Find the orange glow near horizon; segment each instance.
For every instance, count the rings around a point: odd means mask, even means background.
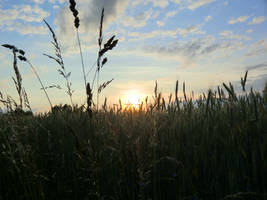
[[[121,101],[122,99],[122,103],[123,109],[139,109],[142,102],[145,98],[145,94],[142,93],[138,90],[130,90],[128,91],[123,95]]]

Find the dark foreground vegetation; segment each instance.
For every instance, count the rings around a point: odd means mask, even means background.
[[[104,15],[104,8],[101,15],[98,41],[99,49],[93,81],[89,83],[86,78],[78,29],[80,25],[75,0],[70,0],[70,9],[74,17],[74,25],[77,31],[77,38],[81,59],[86,98],[86,105],[76,106],[72,99],[73,91],[70,79],[70,74],[64,64],[59,43],[53,30],[48,23],[44,21],[52,35],[55,56],[44,54],[59,64],[58,73],[64,78],[66,87],[64,89],[70,100],[70,105],[60,106],[54,106],[51,101],[47,89],[54,88],[63,89],[58,85],[45,86],[32,63],[28,59],[24,51],[10,44],[1,45],[12,51],[14,57],[13,62],[13,67],[15,74],[14,83],[19,97],[17,102],[9,95],[3,95],[0,91],[0,102],[4,112],[0,112],[0,200],[126,200],[254,200],[267,200],[267,84],[263,92],[246,91],[247,72],[241,80],[242,93],[237,96],[232,84],[220,86],[214,91],[210,90],[196,99],[187,96],[183,84],[183,98],[178,97],[178,80],[174,94],[166,99],[157,90],[156,84],[152,103],[148,103],[147,99],[136,108],[135,106],[123,109],[120,101],[118,106],[110,108],[105,101],[101,109],[98,102],[100,92],[111,83],[113,79],[99,84],[99,77],[100,71],[107,62],[106,52],[113,49],[119,41],[113,36],[103,44],[103,37],[102,30]],[[28,97],[22,83],[22,78],[18,65],[19,61],[28,63],[38,80],[51,108],[48,113],[33,115]],[[93,90],[96,94],[96,105],[93,101]]]
[[[10,112],[0,116],[0,199],[31,199],[35,200],[50,199],[122,199],[188,199],[192,200],[207,199],[267,199],[267,100],[266,87],[263,94],[251,91],[238,97],[227,85],[228,90],[209,91],[207,95],[194,101],[187,97],[183,103],[177,104],[177,98],[167,104],[155,90],[154,104],[148,105],[144,104],[140,110],[101,109],[92,113],[92,117],[83,107],[59,106],[53,108],[52,112],[41,114],[35,116],[21,112]]]

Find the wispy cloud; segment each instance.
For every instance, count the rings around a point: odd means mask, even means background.
[[[260,40],[256,42],[251,45],[250,46],[248,50],[248,54],[247,52],[246,56],[254,56],[265,55],[267,52],[267,39],[263,39],[261,40]]]
[[[43,4],[45,1],[46,0],[32,0],[34,3]]]
[[[250,40],[251,38],[245,35],[237,35],[233,33],[234,32],[230,30],[226,30],[224,31],[219,33],[220,36],[224,39],[229,39],[234,40],[232,39],[237,40]]]
[[[168,6],[169,2],[168,0],[152,0],[153,6],[157,7],[166,8],[164,7]]]
[[[161,21],[159,20],[156,22],[159,27],[161,27],[165,25],[165,21]]]
[[[232,18],[227,22],[230,24],[242,23],[248,20],[250,16],[241,16],[237,18]]]
[[[57,5],[53,5],[53,9],[59,9],[59,6]]]
[[[33,25],[23,23],[15,22],[15,23],[4,28],[3,29],[3,30],[10,31],[15,31],[19,33],[24,35],[33,34],[46,35],[47,33],[48,32],[46,27],[42,26],[31,26]]]
[[[173,17],[178,14],[178,10],[174,10],[176,11],[171,11],[167,12],[164,18],[162,19],[164,20],[159,20],[157,21],[157,25],[160,27],[165,25],[165,24],[169,18]]]
[[[144,46],[142,51],[144,55],[153,57],[157,59],[160,57],[160,59],[166,58],[167,59],[176,60],[184,65],[189,65],[193,64],[200,58],[207,58],[207,55],[212,54],[218,52],[228,52],[240,49],[244,47],[241,42],[231,41],[220,41],[222,42],[217,41],[215,37],[209,35],[205,37],[193,39],[187,42],[183,41],[177,41],[162,45],[157,44]]]
[[[14,5],[12,9],[1,9],[0,7],[0,21],[2,24],[2,25],[11,21],[20,20],[22,20],[28,22],[41,22],[43,18],[49,17],[50,13],[44,10],[38,6],[37,5],[33,6],[29,5]]]
[[[38,4],[42,4],[46,1],[44,0],[32,0],[33,2]]]
[[[194,26],[189,26],[183,29],[182,28],[178,28],[174,30],[157,30],[150,32],[145,33],[137,32],[132,32],[128,34],[131,38],[130,39],[131,41],[142,40],[158,37],[167,37],[174,38],[178,36],[179,35],[184,36],[184,37],[190,34],[198,34],[202,35],[206,33],[200,29],[200,25],[192,25]]]
[[[207,5],[216,1],[217,0],[198,0],[196,1],[189,1],[189,5],[187,7],[188,9],[193,10],[197,9],[197,8]]]
[[[250,71],[251,70],[259,69],[266,68],[267,68],[267,62],[264,62],[259,64],[248,66],[245,68]]]
[[[249,21],[249,25],[261,24],[262,23],[266,20],[266,17],[264,16],[260,16],[258,17],[254,17],[250,23]]]
[[[207,22],[211,20],[212,20],[212,16],[208,15],[210,16],[206,16],[204,20],[206,22]]]
[[[159,7],[163,9],[167,7],[170,3],[174,3],[174,4],[178,5],[180,10],[187,9],[194,11],[196,9],[203,6],[207,5],[216,1],[218,0],[145,0],[147,1],[141,0],[136,0],[131,2],[131,5],[135,6],[141,4],[147,5],[147,4],[151,3],[153,7]]]
[[[129,27],[127,26],[136,27],[143,27],[147,25],[148,20],[152,19],[156,17],[157,17],[157,12],[156,15],[153,9],[150,9],[146,11],[138,14],[137,16],[133,17],[125,15],[124,16],[122,20],[120,21],[123,25]]]
[[[15,31],[19,33],[24,35],[27,34],[46,34],[47,30],[42,26],[38,25],[32,25],[32,22],[42,22],[42,20],[50,15],[50,13],[43,10],[43,9],[36,5],[35,6],[29,5],[15,5],[10,9],[1,9],[0,7],[0,28],[4,31]]]

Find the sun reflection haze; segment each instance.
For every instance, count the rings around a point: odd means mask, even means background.
[[[124,109],[139,109],[141,104],[144,100],[146,96],[144,95],[146,94],[144,94],[138,90],[130,90],[126,92],[122,97],[121,102],[122,100],[122,105]]]

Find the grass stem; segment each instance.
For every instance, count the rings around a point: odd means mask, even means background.
[[[76,30],[78,43],[80,52],[80,55],[82,66],[83,75],[85,87],[86,90],[86,78],[84,64],[82,50],[80,40],[78,29],[78,27]]]
[[[50,105],[51,109],[51,111],[53,107],[47,92],[38,74],[34,66],[27,60],[26,61],[30,66],[32,70],[36,76],[38,80],[42,87],[42,89],[43,89],[48,101]]]

